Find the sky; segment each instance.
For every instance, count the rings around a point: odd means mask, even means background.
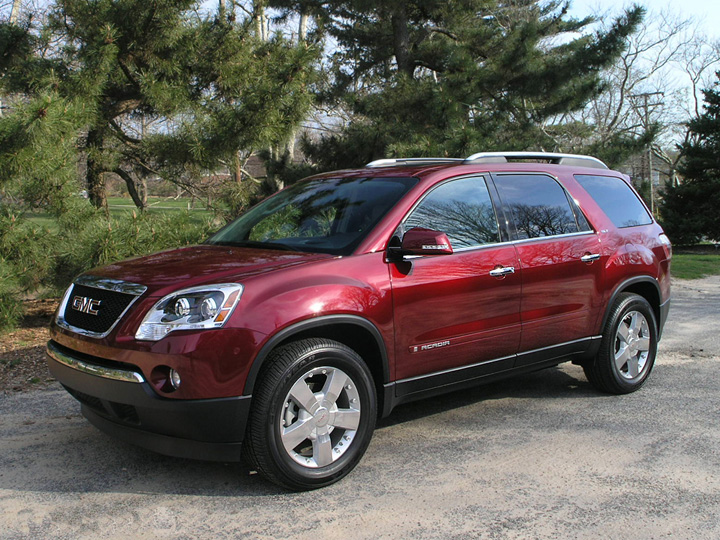
[[[660,11],[667,8],[673,13],[683,17],[692,17],[698,21],[706,34],[720,39],[720,0],[638,0],[634,2],[626,0],[571,0],[570,14],[577,17],[581,17],[592,14],[598,11],[603,12],[609,11],[611,15],[621,14],[623,7],[637,3],[652,11]]]

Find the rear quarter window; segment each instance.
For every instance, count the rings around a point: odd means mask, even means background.
[[[616,227],[621,228],[652,224],[652,218],[636,194],[622,179],[615,177],[584,175],[575,175],[575,178],[592,197]]]

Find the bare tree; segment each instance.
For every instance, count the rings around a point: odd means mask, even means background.
[[[628,37],[626,49],[617,62],[606,70],[604,76],[606,84],[605,90],[582,111],[555,118],[547,129],[552,132],[552,124],[593,126],[592,141],[597,142],[609,141],[621,134],[634,137],[642,136],[651,126],[659,128],[656,140],[665,143],[674,136],[673,129],[682,118],[687,118],[687,112],[681,109],[675,95],[682,86],[682,71],[677,68],[686,59],[691,58],[698,47],[705,50],[704,39],[698,36],[696,25],[692,19],[684,18],[667,10],[648,14],[641,28],[634,34]],[[703,62],[687,63],[690,77],[700,79],[702,74],[714,63],[706,56]],[[557,141],[559,146],[581,147],[588,142],[588,132],[578,129],[574,139]],[[607,16],[599,14],[597,18],[601,21],[609,20]],[[646,95],[656,96],[647,102]]]
[[[682,71],[689,86],[690,100],[683,99],[681,106],[688,104],[692,105],[686,108],[687,116],[700,116],[703,98],[701,92],[710,86],[715,72],[720,66],[720,40],[713,40],[697,28],[693,33],[695,37],[682,52],[681,56],[676,62],[678,69]]]

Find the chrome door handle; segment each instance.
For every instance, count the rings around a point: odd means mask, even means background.
[[[592,254],[588,253],[581,257],[581,261],[585,263],[591,263],[600,259],[600,254]]]
[[[493,277],[503,277],[509,274],[515,274],[515,267],[511,266],[507,267],[498,267],[490,271],[489,275]]]

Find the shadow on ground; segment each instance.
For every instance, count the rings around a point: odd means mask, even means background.
[[[13,429],[14,437],[5,443],[0,458],[0,490],[13,490],[47,492],[89,492],[154,493],[222,497],[279,495],[288,492],[269,483],[242,463],[217,463],[180,459],[160,455],[111,438],[92,427],[79,413],[79,405],[60,388],[14,396],[16,413],[5,414],[0,433]],[[492,416],[499,413],[483,406],[483,402],[507,399],[520,401],[526,399],[550,400],[601,396],[584,379],[579,368],[567,366],[563,368],[552,368],[483,386],[455,392],[401,406],[388,417],[378,422],[378,429],[385,431],[401,424],[411,427],[413,423],[435,415],[447,416],[466,407],[478,407],[483,410],[483,422],[491,425],[498,421]],[[31,413],[34,407],[57,414],[44,416]],[[41,403],[29,403],[34,399],[40,399]],[[26,459],[26,455],[34,455],[32,460]],[[18,424],[22,424],[18,435]]]

